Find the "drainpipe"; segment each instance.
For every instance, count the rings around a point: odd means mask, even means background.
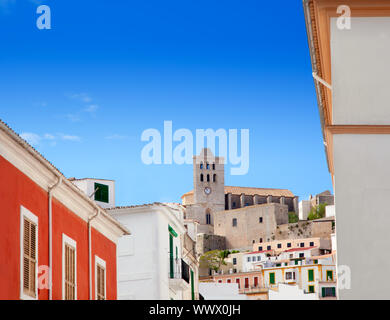
[[[49,300],[52,300],[52,262],[53,258],[52,249],[52,240],[53,236],[52,227],[52,196],[54,189],[58,187],[62,182],[62,176],[59,176],[57,182],[52,186],[48,188],[48,205],[49,225]]]
[[[97,209],[96,208],[96,213],[92,216],[88,218],[88,250],[89,254],[88,258],[89,264],[89,300],[92,300],[93,295],[92,294],[92,262],[91,241],[92,243],[91,234],[91,223],[98,215],[100,211]]]

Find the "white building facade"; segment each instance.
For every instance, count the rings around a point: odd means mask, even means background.
[[[198,299],[198,266],[191,246],[184,243],[191,243],[183,223],[183,208],[179,205],[172,205],[156,203],[155,204],[127,207],[118,207],[107,211],[124,225],[132,225],[132,235],[121,238],[118,244],[118,299],[125,300],[169,300]]]

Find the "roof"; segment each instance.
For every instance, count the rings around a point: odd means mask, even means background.
[[[274,250],[264,250],[262,251],[258,251],[247,253],[248,254],[256,254],[270,252]]]
[[[283,252],[291,252],[300,251],[304,251],[314,249],[318,247],[305,247],[303,248],[295,248],[286,250]]]
[[[116,180],[109,179],[93,178],[78,178],[72,177],[67,179],[70,181],[75,181],[90,180],[96,180],[109,181],[113,181],[113,182]]]
[[[130,234],[130,231],[116,220],[110,216],[107,212],[94,201],[90,199],[87,195],[76,186],[68,179],[64,176],[62,172],[58,169],[40,153],[26,141],[22,138],[4,122],[0,118],[0,129],[10,136],[13,140],[30,153],[33,157],[39,161],[55,174],[56,176],[60,176],[67,186],[77,193],[78,196],[82,198],[92,206],[100,211],[104,216],[104,217],[118,228],[125,234]]]
[[[230,194],[240,195],[243,193],[247,195],[271,196],[280,197],[282,196],[287,197],[295,197],[293,193],[290,190],[286,189],[264,188],[243,187],[233,186],[225,186],[224,189],[225,194],[232,193]],[[183,198],[187,196],[193,195],[194,191],[195,190],[191,190],[183,195],[181,198]]]

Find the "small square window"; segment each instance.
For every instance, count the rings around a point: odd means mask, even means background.
[[[271,246],[267,246],[267,250],[271,250]]]
[[[282,244],[279,243],[277,246],[279,249],[282,248]]]
[[[261,247],[262,246],[258,247],[258,251],[262,251],[264,249]]]
[[[300,247],[304,248],[302,247],[304,247],[304,243],[300,243]]]
[[[109,202],[109,189],[108,185],[101,184],[97,183],[94,184],[95,196],[94,198],[96,202],[97,201],[107,203]]]
[[[310,247],[313,247],[314,246],[314,242],[310,242]]]
[[[263,223],[263,217],[259,217],[259,223]]]
[[[287,247],[290,248],[291,247],[291,243],[287,243]]]

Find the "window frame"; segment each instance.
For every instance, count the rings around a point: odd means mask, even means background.
[[[106,261],[100,258],[99,256],[95,255],[95,300],[98,300],[97,279],[97,269],[98,265],[99,265],[104,268],[104,297],[105,299],[103,300],[107,300],[107,275]]]
[[[94,190],[95,192],[94,197],[94,201],[95,201],[108,204],[109,202],[110,204],[110,186],[106,184],[103,184],[98,182],[94,182]],[[104,200],[102,195],[103,191],[102,192],[103,188],[102,187],[106,188],[107,190],[107,201]],[[97,195],[101,195],[100,200],[96,199]]]
[[[38,217],[26,208],[22,206],[20,208],[20,300],[38,300],[38,272],[39,260],[38,262],[39,254],[39,238],[38,240],[39,232],[39,221]],[[24,289],[23,285],[24,281],[24,225],[24,219],[28,220],[36,225],[35,233],[36,233],[35,237],[36,241],[35,246],[35,255],[36,259],[35,268],[35,297],[33,297],[24,293]]]
[[[65,249],[66,245],[70,245],[69,246],[74,248],[75,252],[75,296],[74,300],[77,300],[77,242],[73,239],[68,236],[64,233],[62,235],[62,299],[65,300],[65,267]]]
[[[308,269],[308,282],[315,282],[315,274],[314,269]],[[310,276],[311,272],[312,274],[312,280],[310,280],[311,277]]]

